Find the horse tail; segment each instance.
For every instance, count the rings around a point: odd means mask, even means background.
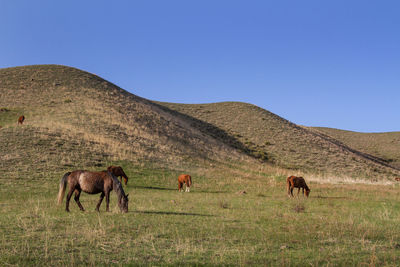
[[[121,172],[123,179],[124,177],[125,183],[126,184],[127,184],[128,178],[124,171],[123,171],[121,167]]]
[[[290,180],[291,176],[290,175],[287,179],[287,193],[290,194],[290,189],[291,185],[290,184]]]
[[[66,188],[68,181],[68,177],[71,173],[72,172],[67,172],[62,178],[60,181],[60,186],[58,194],[58,204],[60,205],[62,202],[63,198],[65,194]]]

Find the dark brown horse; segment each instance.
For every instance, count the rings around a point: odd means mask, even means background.
[[[22,125],[25,119],[24,115],[23,115],[19,117],[18,120],[18,124],[21,124]]]
[[[190,192],[190,188],[192,184],[191,176],[187,174],[180,174],[178,178],[178,189],[180,193],[184,183],[186,184],[186,188],[185,192]]]
[[[116,192],[118,199],[118,206],[122,212],[128,212],[128,195],[126,195],[119,180],[110,172],[94,172],[82,170],[78,170],[66,173],[60,181],[60,187],[58,195],[58,204],[61,204],[68,184],[69,190],[66,200],[66,211],[69,212],[69,202],[72,195],[75,191],[75,195],[74,199],[81,210],[84,211],[83,207],[79,200],[81,191],[91,194],[96,194],[101,193],[99,201],[96,208],[98,212],[104,196],[106,197],[106,211],[109,211],[109,201],[110,191],[113,190]]]
[[[298,192],[297,194],[298,196],[301,188],[304,196],[304,191],[305,189],[305,194],[308,198],[310,191],[310,190],[305,181],[303,177],[289,176],[287,179],[287,192],[289,197],[293,197],[293,190],[294,188],[298,188]]]
[[[122,182],[122,177],[124,180],[125,185],[127,185],[128,178],[124,171],[123,171],[122,167],[118,166],[109,166],[107,169],[107,170],[115,175],[115,176],[120,178],[121,184]]]

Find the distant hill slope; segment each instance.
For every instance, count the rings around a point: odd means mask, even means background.
[[[167,110],[145,99],[136,96],[95,75],[73,68],[55,65],[30,66],[0,69],[0,126],[0,160],[2,169],[12,166],[19,166],[18,170],[36,166],[40,169],[45,165],[55,169],[66,169],[74,167],[87,168],[104,165],[106,160],[127,160],[138,163],[144,162],[176,167],[182,164],[194,164],[195,162],[237,160],[252,160],[248,156],[191,126],[191,120],[187,118],[177,117]],[[25,114],[26,120],[23,126],[16,126],[16,120],[20,114]]]
[[[400,132],[371,133],[362,133],[337,129],[321,127],[309,127],[309,129],[317,131],[337,140],[348,146],[349,146],[359,151],[373,155],[381,159],[387,163],[395,167],[400,168]]]
[[[233,163],[247,166],[239,171],[251,173],[253,167],[258,170],[271,163],[284,168],[318,174],[328,174],[361,178],[382,179],[400,173],[380,159],[357,151],[327,136],[300,127],[267,111],[250,104],[233,102],[198,105],[189,105],[153,102],[136,96],[93,74],[70,67],[55,65],[38,65],[0,69],[0,173],[18,178],[22,175],[29,177],[34,173],[53,171],[58,173],[75,168],[102,168],[110,161],[128,161],[137,164],[149,164],[175,169],[184,169],[188,166],[198,166],[204,169],[219,164],[234,169]],[[25,114],[26,120],[24,126],[16,126],[16,120],[20,114]]]
[[[239,102],[225,102],[209,104],[189,104],[159,103],[166,107],[208,123],[223,130],[242,144],[253,154],[263,157],[285,168],[292,169],[298,169],[315,173],[328,173],[338,175],[344,175],[357,177],[362,176],[374,177],[378,174],[382,175],[392,175],[399,172],[391,167],[384,161],[376,157],[361,153],[333,139],[292,123],[268,111],[253,105]]]

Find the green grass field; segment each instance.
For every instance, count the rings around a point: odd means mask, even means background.
[[[132,166],[125,162],[125,168],[130,179],[125,191],[130,194],[129,212],[125,214],[119,213],[114,192],[111,199],[111,212],[106,213],[104,201],[100,213],[94,211],[99,195],[81,194],[81,201],[86,210],[82,213],[72,199],[70,213],[65,213],[65,198],[62,206],[55,205],[58,186],[62,173],[50,175],[34,174],[26,181],[4,182],[0,188],[0,262],[5,265],[38,265],[42,266],[71,265],[224,265],[337,266],[361,266],[365,265],[394,266],[400,262],[400,204],[399,185],[386,186],[309,184],[312,191],[309,199],[302,198],[288,199],[285,190],[284,177],[265,174],[263,178],[225,176],[214,169],[199,171],[193,177],[194,184],[191,193],[177,193],[176,177],[180,172]],[[237,193],[246,190],[245,194]]]

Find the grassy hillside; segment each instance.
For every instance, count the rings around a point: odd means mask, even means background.
[[[311,129],[324,134],[341,142],[346,145],[351,147],[359,151],[370,154],[382,159],[382,160],[395,167],[400,168],[400,132],[372,133],[363,133],[355,132],[323,127],[309,127]]]
[[[298,126],[265,110],[249,104],[233,102],[210,104],[192,105],[165,103],[157,103],[135,96],[95,75],[73,68],[55,65],[41,65],[0,69],[1,90],[0,113],[1,137],[7,148],[2,150],[3,166],[7,166],[18,161],[19,156],[11,157],[13,145],[19,143],[22,153],[37,155],[36,146],[42,151],[30,165],[36,167],[37,161],[45,162],[51,170],[59,170],[71,167],[104,167],[108,161],[128,161],[136,164],[151,163],[162,167],[181,168],[195,165],[201,168],[210,164],[225,164],[233,162],[251,162],[256,165],[271,164],[281,168],[320,175],[329,175],[368,179],[391,177],[399,171],[389,166],[386,161],[360,152],[324,135]],[[17,127],[16,118],[23,113],[26,118],[26,124],[22,127]],[[18,162],[28,167],[27,162]]]
[[[143,162],[176,167],[183,163],[187,165],[207,161],[252,160],[245,155],[191,126],[191,119],[177,118],[167,110],[163,110],[151,102],[129,93],[95,75],[72,68],[52,65],[30,66],[4,69],[0,70],[0,109],[1,140],[6,143],[1,151],[4,165],[12,164],[9,154],[19,154],[12,147],[18,144],[21,153],[37,154],[36,159],[58,167],[66,166],[87,167],[101,165],[110,160],[127,160],[138,163]],[[16,119],[22,113],[27,118],[23,127],[17,127]],[[35,149],[39,146],[42,153]]]
[[[326,173],[339,176],[361,177],[368,177],[372,179],[382,176],[393,175],[399,172],[380,159],[355,150],[333,139],[296,125],[270,112],[250,104],[235,102],[224,102],[226,103],[202,104],[189,104],[161,103],[161,105],[208,123],[221,129],[234,138],[255,156],[264,158],[284,168],[304,171],[321,174]],[[201,130],[201,125],[196,126]]]

